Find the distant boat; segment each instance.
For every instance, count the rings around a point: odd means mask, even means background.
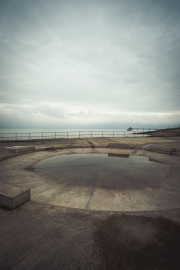
[[[129,131],[133,131],[133,128],[130,127],[126,130]]]

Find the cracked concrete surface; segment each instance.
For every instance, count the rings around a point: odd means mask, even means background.
[[[129,270],[135,269],[142,270],[146,269],[150,270],[159,269],[176,270],[180,268],[180,261],[179,257],[180,243],[180,157],[159,153],[146,151],[143,145],[154,144],[161,147],[180,149],[180,139],[171,137],[157,138],[110,138],[82,140],[77,139],[71,140],[32,142],[9,142],[1,144],[0,153],[1,158],[9,153],[5,146],[42,146],[51,148],[56,147],[62,147],[63,149],[36,152],[13,157],[0,162],[0,180],[20,186],[31,188],[32,200],[11,211],[0,206],[0,269],[6,270],[11,269],[46,269],[116,269]],[[32,170],[25,170],[25,168],[31,168],[40,161],[62,155],[72,155],[78,153],[100,153],[131,154],[144,157],[170,165],[170,172],[158,182],[159,187],[140,190],[124,190],[120,191],[108,189],[94,188],[93,198],[87,206],[92,210],[86,209],[88,199],[93,191],[84,186],[83,192],[78,188],[71,190],[71,196],[77,204],[72,206],[66,195],[66,187],[62,188],[48,175],[44,176]],[[107,143],[120,143],[133,145],[135,149],[106,149]],[[65,148],[73,144],[78,144],[103,146],[100,148]],[[102,204],[103,200],[106,200],[106,205]],[[85,207],[81,209],[83,202]]]
[[[55,181],[49,175],[34,171],[28,171],[24,169],[33,166],[42,160],[60,155],[93,153],[94,148],[74,148],[76,149],[61,150],[49,152],[45,151],[37,152],[19,156],[15,158],[8,159],[1,162],[0,173],[3,181],[16,185],[32,189],[31,190],[31,198],[33,201],[55,205],[84,209],[114,211],[149,211],[156,210],[175,209],[180,207],[180,183],[177,171],[179,171],[179,165],[178,167],[179,158],[177,157],[159,154],[159,159],[157,154],[145,151],[141,149],[135,153],[134,150],[97,148],[95,153],[106,154],[110,153],[123,154],[127,154],[131,155],[133,153],[138,156],[144,156],[170,165],[170,172],[166,176],[163,174],[163,179],[157,179],[158,188],[148,188],[144,190],[126,190],[124,196],[124,191],[122,191],[111,188],[107,189],[96,187],[96,180],[93,186],[88,186],[82,187],[78,186],[70,187],[64,184],[60,185]],[[103,172],[100,173],[99,179],[103,177]],[[89,201],[89,199],[93,193],[93,200]],[[136,179],[136,174],[134,171],[134,179]],[[90,177],[87,174],[86,177]]]

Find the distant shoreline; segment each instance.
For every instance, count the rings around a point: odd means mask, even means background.
[[[162,129],[154,131],[140,132],[136,132],[136,134],[147,134],[154,137],[169,137],[180,136],[180,128],[168,128],[166,129]]]

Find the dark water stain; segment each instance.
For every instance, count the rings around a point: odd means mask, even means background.
[[[175,270],[180,269],[180,228],[179,224],[170,220],[161,217],[155,218],[140,216],[121,215],[121,216],[112,215],[112,216],[103,221],[97,228],[93,235],[94,242],[93,244],[94,252],[99,259],[100,263],[99,269],[103,269],[140,270]]]

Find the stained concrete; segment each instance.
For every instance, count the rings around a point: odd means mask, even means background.
[[[178,138],[157,138],[138,138],[108,139],[70,140],[43,142],[39,145],[53,149],[48,151],[39,151],[6,159],[0,162],[0,174],[7,183],[15,183],[20,187],[31,187],[32,193],[32,200],[11,211],[0,207],[0,263],[1,269],[103,269],[161,269],[175,270],[180,268],[179,252],[180,248],[180,195],[179,191],[180,175],[180,157],[161,153],[146,151],[144,145],[153,144],[161,147],[176,148],[177,153],[180,148],[180,142]],[[58,184],[48,177],[41,177],[33,170],[29,171],[24,169],[31,168],[40,161],[54,156],[79,153],[108,153],[108,149],[103,147],[109,143],[133,144],[134,149],[113,149],[113,154],[123,154],[141,156],[170,165],[170,173],[160,182],[160,188],[139,192],[121,194],[120,199],[121,208],[116,211],[98,210],[91,210],[68,207],[57,205]],[[80,144],[84,142],[91,146],[87,148],[65,148],[65,146],[74,143]],[[112,194],[110,189],[106,194],[108,204],[113,205]],[[4,144],[0,151],[0,156],[8,153],[4,150],[4,146],[13,146],[12,142]],[[90,147],[97,144],[103,148]],[[101,205],[100,197],[96,205]],[[64,149],[57,149],[53,147],[64,147]],[[36,141],[32,144],[36,146]],[[26,145],[21,142],[21,146]]]
[[[7,182],[11,183],[31,189],[31,197],[33,201],[41,202],[59,206],[73,207],[76,208],[85,209],[93,188],[91,185],[87,186],[81,185],[81,180],[79,186],[67,186],[64,181],[62,184],[58,184],[50,175],[39,172],[34,172],[31,168],[40,161],[52,157],[61,155],[93,153],[93,149],[86,148],[76,149],[61,150],[49,152],[47,151],[33,153],[26,155],[17,156],[16,158],[3,161],[4,165],[0,170],[0,173]],[[93,198],[88,208],[92,210],[123,211],[147,211],[180,208],[180,184],[179,179],[176,180],[175,175],[179,169],[178,158],[160,154],[158,159],[158,154],[147,152],[143,150],[139,150],[136,154],[145,156],[152,159],[153,158],[160,162],[164,162],[170,166],[170,173],[161,176],[157,176],[156,187],[150,187],[150,186],[143,190],[138,188],[134,190],[129,189],[119,190],[109,186],[108,190],[102,187],[101,188],[97,186],[93,193]],[[114,149],[114,154],[132,155],[134,151],[128,150]],[[101,148],[97,148],[95,153],[107,154],[110,152],[112,155],[112,149]],[[101,171],[97,179],[106,179],[106,172]],[[85,174],[87,181],[90,176],[91,172]],[[140,178],[142,169],[138,172]],[[13,168],[8,170],[8,176],[7,173],[7,168]],[[136,175],[134,173],[134,179],[136,179]]]

